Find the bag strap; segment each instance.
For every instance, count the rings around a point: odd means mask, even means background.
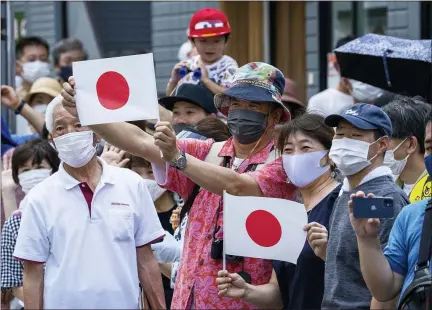
[[[425,211],[424,219],[420,244],[418,259],[416,269],[418,269],[429,266],[429,262],[431,258],[432,232],[432,198],[430,198],[427,204]]]
[[[223,157],[219,157],[218,155],[219,153],[226,141],[221,141],[223,142],[217,142],[213,143],[211,147],[209,152],[204,160],[205,162],[217,165],[219,165],[223,162]],[[195,185],[191,194],[185,203],[180,213],[180,222],[181,222],[192,206],[197,195],[199,194],[200,190],[200,186],[196,184]]]

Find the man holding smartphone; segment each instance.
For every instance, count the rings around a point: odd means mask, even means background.
[[[429,198],[411,204],[404,208],[397,218],[392,228],[387,246],[382,250],[377,238],[381,224],[379,219],[358,219],[353,216],[352,201],[350,203],[350,217],[352,226],[356,233],[360,258],[361,269],[364,280],[373,295],[376,299],[384,302],[400,296],[399,303],[405,292],[409,290],[410,285],[417,279],[416,274],[419,257],[420,241],[423,237],[423,222],[427,220],[426,215],[427,205],[431,203]],[[432,175],[432,113],[429,113],[427,126],[425,132],[425,163],[428,173]],[[365,197],[365,192],[358,192],[350,197]],[[428,263],[424,267],[429,269],[430,276],[430,255],[429,253]],[[373,194],[368,193],[367,197],[372,198]]]
[[[356,236],[351,226],[349,214],[347,206],[352,194],[361,191],[375,194],[376,196],[393,198],[394,211],[395,217],[408,202],[407,196],[394,182],[390,168],[383,166],[384,156],[389,144],[389,138],[392,133],[392,126],[389,117],[379,108],[373,105],[360,103],[353,106],[342,113],[328,116],[325,120],[326,125],[336,128],[329,156],[345,177],[340,195],[335,203],[329,224],[329,231],[323,226],[317,223],[310,223],[306,228],[308,232],[308,240],[316,255],[326,261],[325,268],[325,286],[322,307],[323,309],[346,308],[378,308],[382,309],[388,306],[377,302],[372,297],[361,275]],[[394,219],[384,219],[381,228],[377,234],[379,238],[378,243],[384,247],[387,243],[388,238]]]

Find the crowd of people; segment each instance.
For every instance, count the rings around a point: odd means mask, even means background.
[[[241,66],[223,51],[230,42],[230,24],[224,13],[215,9],[202,9],[192,16],[187,34],[188,40],[179,51],[179,63],[174,66],[164,96],[159,99],[160,121],[155,124],[145,120],[82,126],[77,112],[72,62],[88,59],[82,43],[75,39],[63,39],[54,48],[50,66],[48,43],[37,37],[23,38],[17,45],[16,87],[1,85],[1,103],[29,122],[27,135],[11,135],[2,116],[2,207],[1,276],[2,304],[9,309],[300,309],[330,309],[339,308],[394,309],[410,301],[431,308],[430,241],[425,237],[432,226],[431,207],[432,145],[432,106],[423,99],[393,94],[368,84],[342,77],[336,89],[328,89],[311,97],[307,104],[296,98],[296,83],[271,64],[254,62]],[[224,192],[232,195],[283,199],[303,203],[309,222],[304,228],[306,240],[296,263],[227,255],[223,251],[224,230],[222,197]],[[390,218],[357,218],[352,211],[355,198],[391,198],[394,216]],[[356,39],[352,36],[339,40],[337,47]],[[430,282],[418,281],[420,269]],[[423,295],[415,293],[423,286]],[[226,268],[222,263],[225,254]]]

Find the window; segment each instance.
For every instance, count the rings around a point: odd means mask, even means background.
[[[341,2],[332,2],[332,25],[333,29],[332,38],[332,46],[335,47],[337,41],[342,38],[348,35],[361,36],[368,33],[386,34],[388,25],[387,16],[387,2],[381,2],[370,1],[362,2],[350,2],[345,1]]]

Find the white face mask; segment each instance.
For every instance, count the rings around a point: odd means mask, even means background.
[[[51,169],[34,169],[36,170],[32,170],[24,172],[23,172],[18,175],[19,183],[24,193],[27,195],[30,190],[38,184],[47,178],[51,175]]]
[[[352,86],[352,96],[358,101],[362,103],[369,103],[373,102],[377,99],[383,94],[383,90],[379,88],[377,88],[371,85],[367,84],[354,80],[349,80]]]
[[[22,71],[23,69],[22,75],[21,73],[23,79],[32,84],[33,83],[37,80],[42,77],[49,77],[51,72],[49,63],[40,61],[35,61],[31,62],[27,62],[22,64]]]
[[[154,202],[162,196],[166,191],[166,189],[160,187],[156,181],[149,179],[144,179],[144,181],[149,191],[153,201]]]
[[[387,150],[385,154],[384,161],[383,165],[389,167],[392,171],[393,175],[399,175],[404,169],[406,165],[409,155],[407,155],[404,159],[400,160],[395,160],[394,155],[395,151],[405,142],[407,138],[401,142],[397,147],[392,150]]]
[[[341,172],[346,176],[354,175],[369,166],[371,162],[377,155],[373,156],[370,160],[367,159],[369,150],[369,148],[372,143],[370,143],[358,140],[346,138],[340,139],[333,139],[331,149],[329,155],[330,159],[334,162]]]
[[[64,135],[53,139],[56,148],[58,152],[59,158],[68,165],[72,167],[77,168],[81,167],[85,165],[92,159],[95,154],[96,150],[93,144],[93,131],[83,131],[81,132],[75,132]]]
[[[320,163],[321,159],[329,152],[326,150],[323,151],[319,151],[307,153],[291,155],[283,155],[283,166],[286,173],[290,182],[296,186],[301,188],[305,187],[310,184],[330,169],[328,165],[321,167]]]
[[[44,115],[45,115],[48,105],[49,104],[40,104],[33,106],[33,108],[34,110],[39,112]]]

